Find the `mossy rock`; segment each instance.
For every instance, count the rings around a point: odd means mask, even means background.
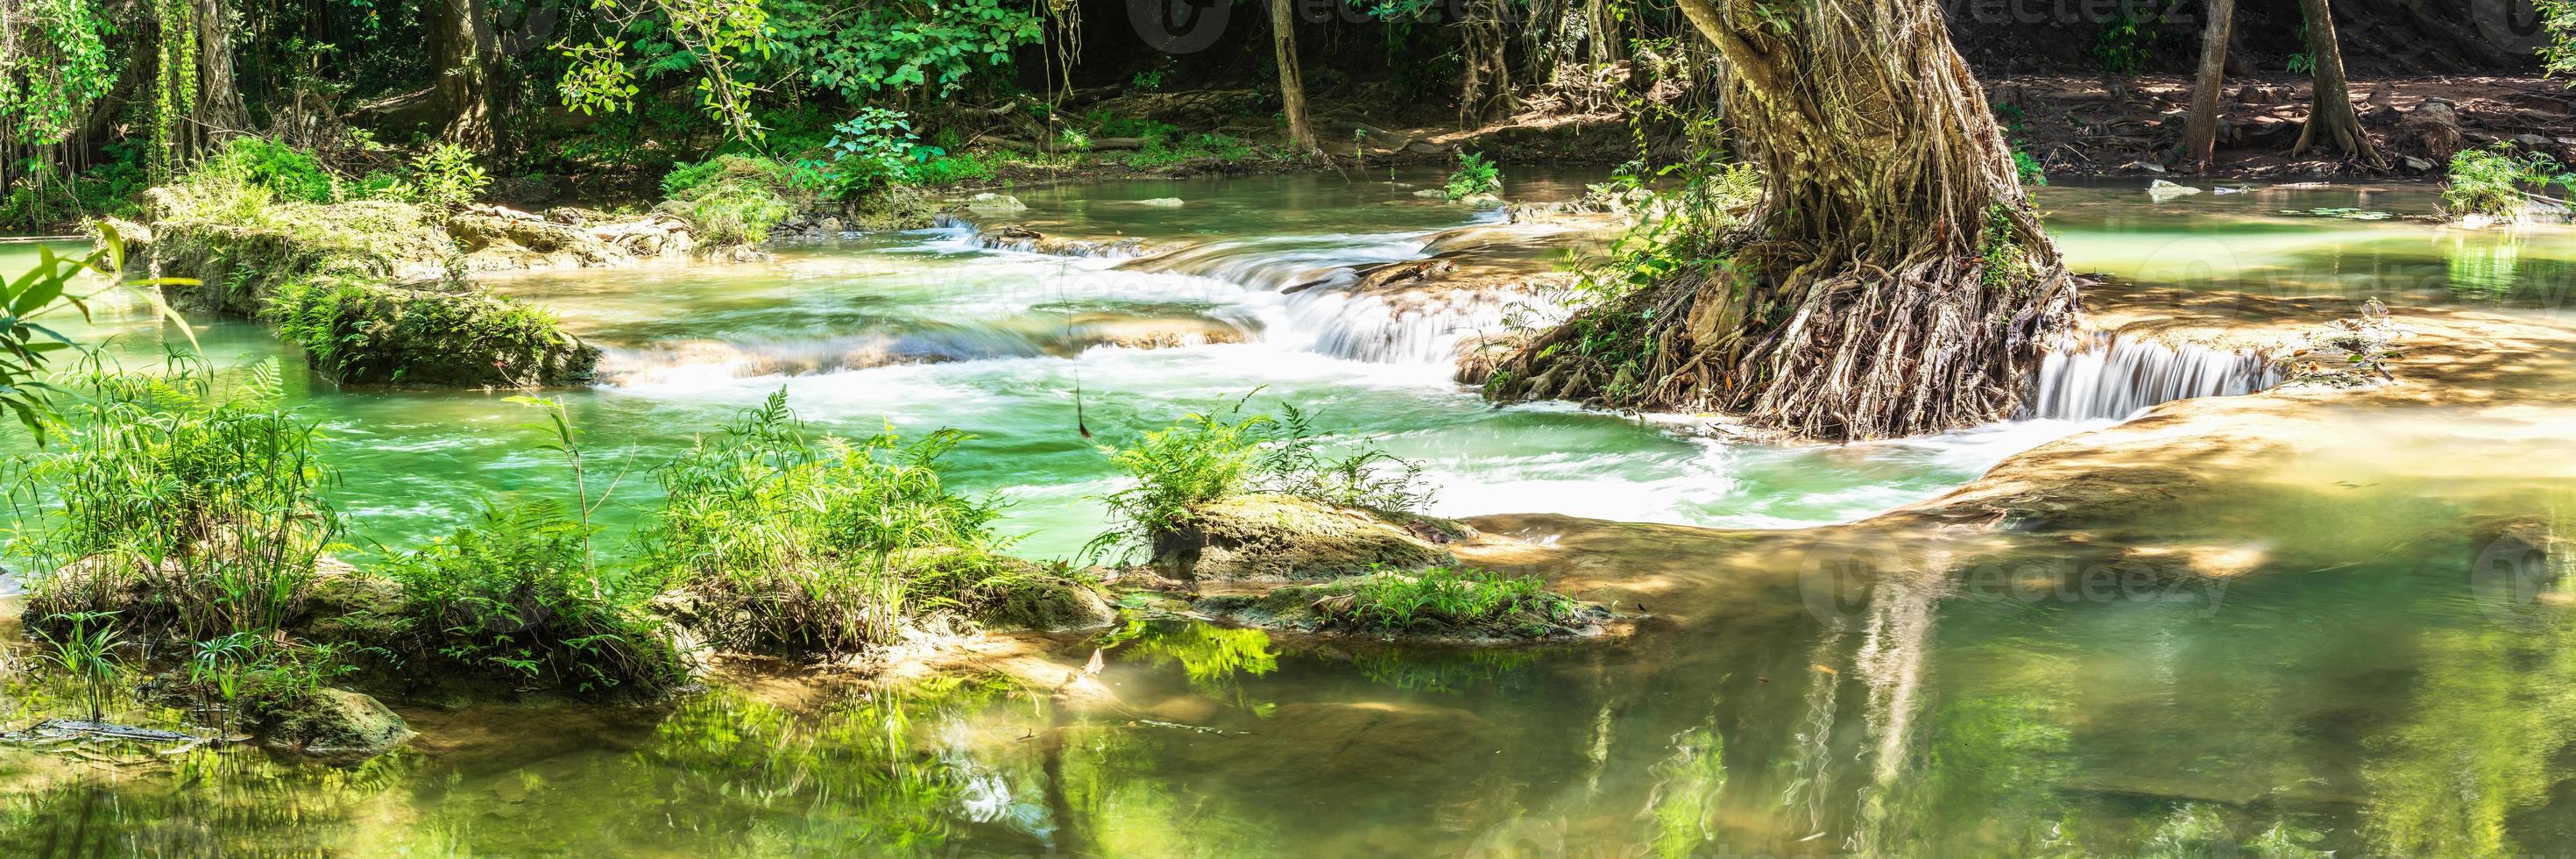
[[[470,387],[563,386],[588,381],[600,352],[564,331],[552,314],[475,287],[464,279],[465,263],[440,214],[394,201],[357,201],[328,205],[290,203],[262,206],[253,221],[226,215],[221,201],[197,200],[168,187],[150,192],[147,210],[158,218],[145,230],[111,224],[120,234],[146,238],[128,249],[156,275],[198,281],[163,287],[170,302],[180,308],[256,316],[277,323],[282,337],[302,347],[313,369],[337,383]]]
[[[1409,573],[1385,572],[1319,583],[1282,586],[1260,595],[1221,595],[1199,600],[1198,610],[1255,626],[1320,633],[1339,633],[1379,638],[1466,643],[1555,641],[1596,637],[1606,633],[1616,616],[1605,607],[1551,592],[1481,617],[1455,617],[1429,605],[1421,608],[1413,619],[1399,626],[1363,618],[1355,608],[1364,586],[1379,577],[1409,577]]]
[[[333,687],[294,691],[275,697],[246,700],[245,713],[256,723],[260,737],[269,745],[344,764],[367,760],[392,750],[413,735],[406,722],[374,697]]]
[[[341,280],[334,282],[291,285],[279,291],[264,315],[279,324],[282,335],[304,347],[307,362],[324,376],[342,384],[393,384],[446,387],[549,387],[581,384],[593,377],[601,351],[564,331],[550,312],[477,290],[458,292],[419,290]]]
[[[1202,578],[1322,578],[1366,573],[1379,568],[1410,569],[1456,564],[1457,558],[1441,545],[1474,536],[1474,529],[1451,520],[1353,507],[1342,507],[1292,496],[1259,494],[1227,497],[1194,507],[1188,531],[1155,535],[1155,563],[1170,572]]]

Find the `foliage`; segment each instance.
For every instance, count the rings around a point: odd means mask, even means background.
[[[1004,571],[986,556],[1001,545],[990,529],[999,509],[991,502],[947,490],[936,461],[967,437],[945,430],[905,444],[891,430],[864,439],[813,438],[787,406],[783,389],[660,470],[666,501],[643,536],[648,573],[749,609],[714,619],[726,643],[743,648],[841,655],[895,639],[910,597],[936,597],[931,588]]]
[[[1132,445],[1110,451],[1110,462],[1137,483],[1102,499],[1120,526],[1093,542],[1094,551],[1128,540],[1186,530],[1197,506],[1232,495],[1254,492],[1283,493],[1324,503],[1398,513],[1417,511],[1431,500],[1431,492],[1421,483],[1419,466],[1367,446],[1345,454],[1331,451],[1307,414],[1291,404],[1282,404],[1283,417],[1243,412],[1249,395],[1220,410],[1193,413],[1169,427],[1146,433]]]
[[[725,155],[693,165],[681,165],[665,177],[663,186],[677,212],[698,228],[700,241],[711,246],[757,244],[767,239],[768,231],[794,213],[794,205],[777,191],[789,182],[789,168],[763,156]]]
[[[2018,180],[2022,185],[2035,187],[2046,186],[2048,182],[2044,164],[2036,157],[2021,148],[2014,148],[2011,152]]]
[[[19,0],[13,3],[9,21],[0,22],[0,132],[11,145],[56,144],[76,130],[91,104],[113,90],[117,75],[107,40],[118,30],[107,10],[91,0]]]
[[[1449,200],[1455,201],[1474,196],[1497,194],[1501,191],[1501,174],[1498,166],[1489,160],[1481,153],[1463,153],[1459,156],[1457,169],[1449,175],[1445,188],[1445,194]]]
[[[457,293],[410,290],[381,284],[363,275],[320,273],[278,283],[259,315],[276,325],[280,338],[300,346],[310,367],[340,383],[507,384],[514,386],[562,384],[585,378],[596,357],[567,335],[553,312],[513,299],[479,292]]]
[[[653,593],[627,577],[593,575],[588,556],[589,528],[557,502],[538,500],[508,504],[488,503],[478,516],[419,550],[391,555],[382,568],[407,597],[400,622],[414,626],[413,671],[426,661],[535,686],[593,693],[616,687],[648,692],[676,679],[675,662],[655,625],[645,620],[638,607]]]
[[[336,197],[336,181],[313,155],[268,138],[256,136],[240,136],[229,139],[218,153],[207,159],[196,168],[199,180],[219,178],[261,188],[277,201],[328,203]]]
[[[772,35],[780,64],[800,71],[808,84],[855,102],[914,89],[931,98],[944,98],[957,92],[980,71],[1007,75],[1014,49],[1042,41],[1042,20],[1028,4],[994,0],[948,0],[941,2],[840,3],[827,0],[786,0],[777,4]]]
[[[2516,220],[2523,216],[2528,194],[2546,191],[2551,184],[2576,190],[2576,174],[2545,153],[2518,151],[2511,143],[2500,142],[2483,149],[2465,149],[2452,157],[2448,169],[2449,183],[2443,193],[2444,206],[2454,217],[2478,214],[2502,220]]]
[[[922,181],[931,162],[945,160],[946,150],[922,144],[912,129],[910,118],[901,112],[875,107],[862,108],[855,117],[834,127],[835,134],[826,147],[831,154],[831,179],[825,187],[825,197],[848,200],[891,185]],[[944,164],[934,170],[946,177],[955,167]]]
[[[84,273],[96,273],[115,289],[123,270],[124,241],[112,228],[102,227],[96,249],[78,260],[58,256],[48,247],[39,245],[37,266],[0,284],[0,407],[6,407],[39,442],[45,438],[46,424],[39,418],[51,386],[43,379],[51,356],[79,346],[39,320],[67,307],[87,317],[89,297],[68,294],[69,285]],[[177,320],[176,314],[159,298],[158,287],[165,284],[182,285],[194,283],[183,279],[150,279],[131,285],[162,317]]]
[[[758,140],[766,130],[753,116],[752,98],[760,90],[747,76],[746,63],[770,56],[769,17],[759,0],[598,0],[590,6],[596,16],[620,29],[660,29],[686,51],[677,55],[701,72],[695,84],[702,110],[737,140]],[[557,86],[563,105],[587,114],[632,110],[640,72],[625,60],[630,42],[606,35],[582,43],[556,42],[568,65]]]
[[[440,142],[413,158],[405,195],[413,202],[429,207],[453,210],[471,203],[489,184],[489,178],[483,169],[473,163],[473,152],[451,143]]]
[[[48,625],[66,629],[58,636],[40,627],[32,633],[47,645],[43,658],[57,670],[77,683],[90,721],[101,721],[106,705],[116,694],[119,680],[128,670],[117,652],[125,643],[116,631],[114,623],[115,612],[76,612],[49,616]]]
[[[2543,59],[2546,74],[2554,77],[2576,75],[2576,0],[2533,0],[2532,5],[2542,29],[2548,36],[2548,42],[2535,51]]]
[[[77,383],[83,397],[56,421],[66,444],[29,462],[13,487],[14,496],[38,501],[33,522],[21,529],[12,552],[52,571],[32,581],[34,604],[50,615],[122,609],[120,621],[180,640],[202,640],[237,632],[275,634],[306,594],[322,555],[340,533],[337,513],[319,494],[338,477],[315,456],[316,426],[278,404],[274,367],[259,365],[242,388],[221,390],[201,367],[176,359],[177,369],[167,376],[137,376],[94,369]],[[132,593],[151,595],[143,602],[128,601]]]
[[[2018,239],[2011,209],[2001,203],[1988,209],[1987,218],[1980,235],[1982,283],[1991,288],[2006,288],[2026,284],[2033,274],[2026,247]]]
[[[1380,572],[1313,589],[1328,594],[1314,604],[1328,625],[1387,633],[1419,631],[1483,631],[1543,635],[1552,627],[1579,619],[1581,608],[1575,600],[1547,591],[1539,578],[1506,576],[1477,568],[1439,567],[1410,573]]]
[[[2122,78],[2138,73],[2152,53],[2156,36],[2150,26],[2151,18],[2139,16],[2136,11],[2125,8],[2101,24],[2092,51],[2105,74]]]

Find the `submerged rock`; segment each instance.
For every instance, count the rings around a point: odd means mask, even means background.
[[[2202,188],[2181,185],[2166,180],[2159,179],[2152,182],[2146,191],[2153,201],[2159,202],[2202,193]]]
[[[1191,532],[1160,535],[1155,538],[1155,562],[1169,571],[1198,578],[1316,578],[1367,573],[1377,568],[1413,569],[1456,563],[1456,557],[1442,545],[1473,536],[1474,530],[1461,523],[1436,518],[1330,505],[1292,496],[1259,494],[1224,498],[1194,507]]]
[[[348,690],[320,687],[288,694],[280,698],[249,701],[246,713],[256,721],[261,738],[269,745],[344,764],[367,760],[392,750],[414,734],[402,718],[373,697]]]
[[[1178,208],[1185,205],[1185,201],[1179,198],[1170,198],[1155,198],[1136,201],[1137,205],[1168,208]]]
[[[973,195],[961,205],[965,210],[980,215],[1009,214],[1027,211],[1029,207],[1014,196],[986,192]]]

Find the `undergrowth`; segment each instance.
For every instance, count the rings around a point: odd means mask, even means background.
[[[1109,450],[1110,462],[1135,483],[1103,498],[1116,525],[1091,543],[1090,554],[1148,542],[1156,535],[1182,532],[1192,525],[1197,507],[1232,495],[1275,492],[1332,505],[1396,513],[1417,512],[1432,500],[1419,466],[1364,444],[1352,448],[1315,429],[1311,416],[1291,404],[1282,403],[1280,414],[1246,413],[1249,395],[1222,408],[1191,414],[1171,426],[1143,434],[1130,445]]]
[[[1537,577],[1504,575],[1471,567],[1438,567],[1411,572],[1380,572],[1333,583],[1300,587],[1289,599],[1313,599],[1312,608],[1327,626],[1370,632],[1467,632],[1542,637],[1557,629],[1584,621],[1584,607],[1573,599],[1547,591]]]
[[[2449,183],[2443,193],[2444,209],[2456,218],[2474,214],[2512,221],[2521,218],[2530,195],[2547,191],[2551,185],[2576,190],[2576,173],[2545,153],[2519,151],[2510,143],[2500,142],[2488,148],[2464,150],[2454,155],[2448,166]]]

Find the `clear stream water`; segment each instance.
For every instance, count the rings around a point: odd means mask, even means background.
[[[1300,404],[1330,431],[1424,463],[1443,515],[1548,514],[1757,531],[1590,525],[1541,516],[1487,519],[1487,526],[1566,550],[1532,568],[1655,615],[1632,641],[1584,649],[1482,652],[1273,641],[1258,632],[1166,623],[1108,651],[1111,709],[1079,712],[994,682],[944,682],[895,696],[791,677],[738,677],[662,708],[404,707],[423,736],[402,752],[349,771],[283,763],[246,748],[114,763],[0,748],[0,840],[41,854],[554,855],[1012,854],[1225,855],[2129,854],[2286,841],[2354,853],[2576,852],[2576,641],[2567,601],[2481,587],[2500,521],[2534,520],[2576,530],[2576,416],[2562,405],[2354,414],[2327,456],[2280,463],[2179,516],[2083,538],[2014,537],[1955,552],[1889,548],[1865,533],[1787,530],[1861,519],[1964,483],[2004,456],[2117,417],[2078,412],[1927,439],[1848,446],[1757,446],[1690,437],[1651,423],[1557,407],[1493,408],[1447,380],[1446,343],[1500,321],[1485,307],[1424,324],[1329,289],[1343,266],[1419,255],[1423,235],[1488,217],[1381,182],[1302,176],[1025,191],[1026,222],[1050,233],[1200,244],[1171,267],[978,250],[955,231],[881,235],[782,253],[771,264],[520,276],[498,287],[546,304],[611,352],[602,384],[563,395],[596,449],[648,464],[780,387],[811,422],[850,433],[958,427],[977,436],[951,459],[955,480],[1007,498],[1023,555],[1068,555],[1101,526],[1095,497],[1117,485],[1100,449],[1075,434],[1075,388],[1091,431],[1107,444],[1242,396]],[[2576,262],[2576,236],[2467,234],[2418,223],[2281,216],[2281,209],[2431,210],[2425,188],[2277,191],[2149,203],[2135,186],[2051,187],[2041,197],[2074,265],[2140,284],[2559,316]],[[562,492],[563,478],[499,394],[348,390],[289,372],[289,396],[326,425],[344,480],[335,493],[361,537],[400,546],[435,533],[490,492]],[[2228,578],[2168,578],[2100,591],[2078,586],[2111,549],[2152,543],[2245,558]],[[255,324],[201,319],[196,334],[216,363],[294,359]],[[174,337],[126,308],[84,330],[144,363]],[[1144,326],[1244,341],[1150,350],[1100,345],[1100,332]],[[0,721],[15,726],[61,706],[37,688],[0,687]],[[1819,601],[1815,570],[1856,559],[1860,599]],[[1586,175],[1528,170],[1516,196],[1569,195]],[[652,501],[630,478],[620,518]]]

